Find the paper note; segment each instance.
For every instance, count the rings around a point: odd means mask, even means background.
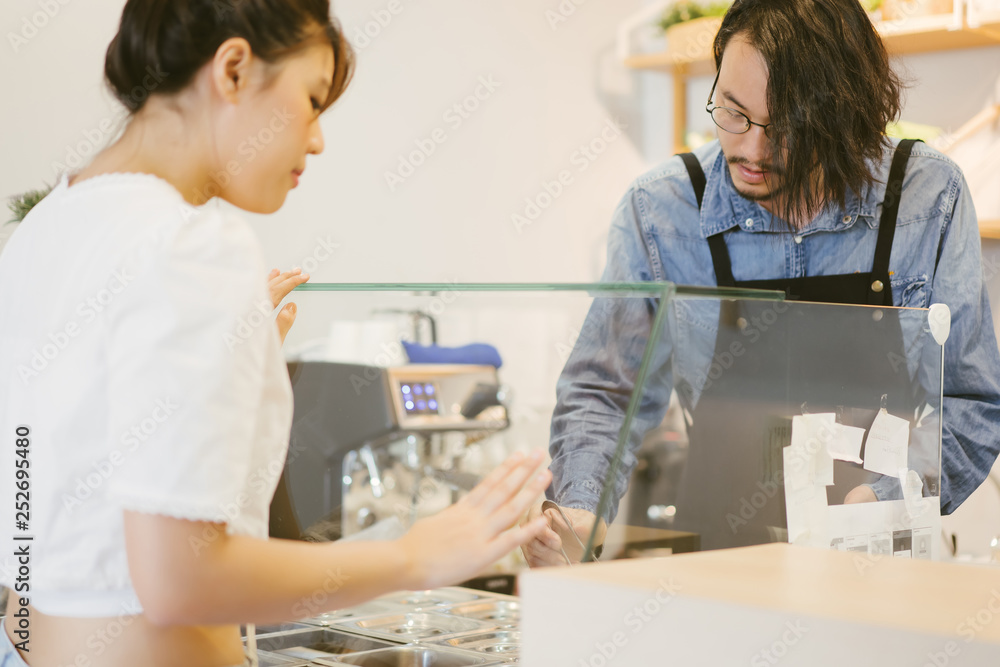
[[[791,444],[783,452],[786,480],[791,473],[794,488],[798,488],[804,484],[825,486],[834,484],[833,460],[829,451],[829,443],[836,438],[840,428],[832,412],[797,416],[793,417]]]
[[[913,515],[907,508],[904,499],[830,506],[827,514],[828,532],[832,542],[836,542],[835,548],[848,551],[881,555],[900,554],[909,548],[911,558],[936,560],[940,558],[941,541],[941,517],[938,497],[927,497],[920,500],[928,509],[920,516]],[[854,562],[862,574],[879,560],[866,557]],[[906,546],[906,531],[911,534],[911,545]]]
[[[812,486],[808,470],[809,460],[790,446],[782,449],[783,461],[784,485],[787,493],[807,487]]]
[[[811,485],[792,491],[786,485],[786,514],[788,529],[788,541],[793,544],[829,548],[830,543],[828,525],[828,515],[827,492],[824,486]]]
[[[907,511],[911,517],[916,518],[920,517],[930,509],[930,503],[923,496],[922,492],[923,486],[923,482],[919,474],[913,470],[900,469],[899,472],[904,499]]]
[[[899,478],[900,468],[908,468],[908,460],[909,422],[881,410],[870,428],[866,441],[864,464],[864,469],[881,474]]]
[[[863,444],[865,435],[865,429],[837,424],[837,433],[828,444],[828,450],[832,458],[860,464],[864,461],[860,457],[861,448]]]

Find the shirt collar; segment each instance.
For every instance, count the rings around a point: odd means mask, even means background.
[[[758,203],[744,198],[738,193],[733,184],[730,171],[724,155],[716,141],[717,156],[706,174],[706,188],[700,215],[700,229],[704,238],[736,228],[752,233],[785,231],[776,220],[777,229],[771,229],[772,221],[771,214]],[[851,228],[860,219],[867,223],[870,229],[876,227],[875,212],[885,190],[885,183],[877,182],[863,186],[860,195],[848,190],[843,208],[836,205],[828,206],[812,221],[798,232],[801,237],[820,231],[841,231]],[[877,177],[883,176],[877,167],[875,171]]]

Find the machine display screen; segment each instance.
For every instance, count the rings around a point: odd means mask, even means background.
[[[411,415],[434,414],[439,414],[438,394],[436,385],[431,382],[407,382],[400,384],[401,399],[406,413]]]

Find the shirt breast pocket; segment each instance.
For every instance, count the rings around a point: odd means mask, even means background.
[[[928,283],[929,277],[925,274],[898,277],[892,276],[891,283],[894,305],[899,307],[924,308],[928,306],[930,295],[930,289]]]

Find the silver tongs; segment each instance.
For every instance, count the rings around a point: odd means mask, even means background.
[[[581,549],[582,555],[586,553],[586,547],[575,531],[573,525],[561,507],[553,501],[546,500],[542,503],[541,510],[543,514],[549,509],[555,509],[559,514]],[[568,565],[574,565],[563,547],[559,548]]]

